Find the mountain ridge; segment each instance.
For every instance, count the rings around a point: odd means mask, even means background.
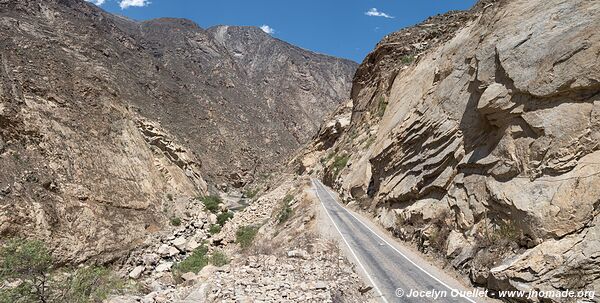
[[[327,112],[348,97],[347,90],[356,65],[350,61],[321,56],[297,49],[266,36],[271,46],[268,51],[280,61],[263,61],[271,67],[260,71],[260,77],[249,78],[224,44],[216,42],[211,33],[189,20],[166,18],[138,22],[110,14],[83,0],[9,0],[0,2],[0,43],[3,48],[0,70],[0,141],[0,163],[9,169],[0,174],[1,200],[8,205],[0,214],[6,218],[0,228],[2,234],[38,236],[52,244],[61,261],[77,263],[92,257],[104,261],[123,257],[123,252],[140,242],[145,233],[167,228],[170,216],[185,217],[184,206],[196,197],[227,188],[240,188],[277,170],[290,154],[310,138]],[[271,83],[261,83],[264,77]]]

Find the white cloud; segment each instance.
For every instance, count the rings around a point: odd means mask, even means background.
[[[100,6],[105,3],[105,0],[87,0],[85,1],[90,2],[98,6]]]
[[[147,0],[121,0],[119,4],[119,7],[120,5],[121,9],[125,9],[131,7],[143,7],[148,5],[151,3]],[[101,1],[105,1],[103,0],[98,0]]]
[[[273,34],[275,33],[275,29],[267,25],[264,25],[260,26],[260,29],[264,31],[265,33],[269,34]]]
[[[379,12],[377,8],[371,8],[369,11],[365,12],[365,15],[369,16],[378,17],[390,18],[390,19],[394,18],[393,16],[389,15],[386,13],[380,11]]]

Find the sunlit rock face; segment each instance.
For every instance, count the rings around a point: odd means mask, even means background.
[[[354,106],[351,125],[330,150],[330,154],[350,154],[346,167],[332,182],[346,198],[371,211],[381,223],[402,238],[417,243],[422,250],[438,253],[471,278],[474,283],[496,289],[599,289],[598,228],[596,223],[600,198],[600,51],[600,3],[593,1],[514,1],[481,1],[470,11],[449,13],[428,19],[424,23],[387,36],[359,67],[352,90]],[[331,179],[331,168],[323,173]]]

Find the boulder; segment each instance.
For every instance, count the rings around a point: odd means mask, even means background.
[[[155,269],[155,271],[160,273],[161,272],[165,272],[170,271],[173,265],[173,262],[166,262],[159,264]]]
[[[217,215],[211,213],[210,215],[209,213],[207,220],[208,218],[208,223],[209,225],[213,225],[217,223]]]
[[[195,240],[193,238],[186,243],[185,250],[189,252],[193,251],[201,245]]]
[[[160,261],[160,257],[158,254],[154,253],[146,253],[142,255],[142,259],[143,263],[147,266],[151,266],[156,264]]]
[[[180,253],[180,251],[176,248],[172,246],[166,244],[162,244],[157,251],[158,254],[163,257],[171,257],[176,255]]]
[[[319,290],[326,290],[327,288],[327,284],[325,282],[321,281],[318,281],[313,284],[312,289]]]
[[[301,249],[296,249],[298,250],[292,250],[287,252],[287,256],[290,258],[298,258],[306,260],[310,258],[310,255],[305,250]]]
[[[196,281],[198,278],[199,277],[195,274],[191,272],[188,272],[183,274],[182,273],[181,278],[185,281]]]
[[[137,266],[129,273],[129,277],[132,279],[138,279],[141,275],[145,269],[145,267],[143,266]]]
[[[217,269],[215,266],[211,265],[207,265],[197,274],[197,278],[200,280],[205,280],[212,276]]]
[[[460,254],[463,248],[463,247],[467,246],[466,240],[462,233],[452,230],[449,235],[447,239],[447,244],[446,257],[451,257],[449,258],[455,257],[459,254]]]
[[[184,252],[186,249],[187,239],[184,237],[179,237],[170,242],[173,245],[180,251]]]

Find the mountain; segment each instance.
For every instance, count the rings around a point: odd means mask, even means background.
[[[401,239],[414,243],[422,251],[435,256],[471,280],[473,284],[493,290],[600,290],[598,253],[599,249],[600,147],[600,33],[600,2],[583,0],[513,1],[480,1],[472,10],[435,16],[414,27],[403,29],[384,38],[362,63],[354,78],[351,109],[341,108],[322,129],[311,146],[295,163],[304,163],[304,169],[320,174],[326,182],[336,187],[350,205],[370,212],[377,221]]]
[[[6,0],[0,3],[0,165],[3,169],[0,175],[0,232],[3,236],[34,235],[49,242],[61,262],[79,262],[92,258],[104,261],[122,257],[125,250],[142,242],[144,235],[163,229],[171,216],[184,216],[191,198],[206,194],[216,184],[240,187],[272,172],[293,152],[309,140],[328,113],[347,99],[352,76],[357,66],[354,62],[313,53],[278,40],[253,27],[217,27],[205,30],[188,20],[167,18],[138,22],[107,13],[83,0]]]

